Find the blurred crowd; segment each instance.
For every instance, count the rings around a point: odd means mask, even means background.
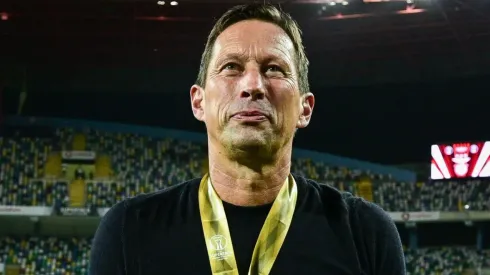
[[[182,140],[160,139],[134,134],[105,132],[87,129],[81,133],[68,128],[48,129],[37,129],[20,128],[5,132],[0,139],[0,205],[45,206],[70,205],[78,194],[73,194],[74,186],[83,186],[81,202],[79,206],[108,207],[125,198],[141,193],[152,192],[189,179],[199,177],[206,171],[206,158],[207,148],[202,144]],[[412,183],[394,181],[391,176],[327,165],[304,158],[294,158],[292,165],[292,172],[355,194],[361,194],[359,182],[368,182],[370,197],[387,211],[462,211],[463,207],[478,211],[490,211],[490,184],[479,179],[466,182],[428,182]],[[0,238],[0,262],[21,264],[25,274],[86,274],[90,247],[90,239],[24,238]],[[406,251],[408,274],[460,274],[467,267],[489,266],[490,253],[462,247],[452,248],[422,249],[415,251]],[[87,165],[71,164],[69,160],[65,162],[59,152],[72,151],[94,151],[98,157],[86,161]]]

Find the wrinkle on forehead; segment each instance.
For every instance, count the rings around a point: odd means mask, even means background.
[[[219,35],[214,46],[213,53],[214,64],[219,63],[221,59],[225,59],[230,55],[240,56],[249,60],[263,61],[261,59],[272,58],[281,59],[285,62],[287,62],[289,66],[294,67],[294,56],[295,50],[292,42],[284,30],[274,24],[256,20],[250,20],[237,23],[229,27]]]

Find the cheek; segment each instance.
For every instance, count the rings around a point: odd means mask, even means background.
[[[271,100],[273,100],[276,107],[279,123],[284,124],[295,124],[299,117],[299,93],[296,87],[293,82],[286,81],[282,80],[271,84],[274,84],[274,93],[272,93]]]
[[[212,119],[216,123],[221,124],[225,122],[227,118],[229,108],[233,98],[232,94],[231,89],[227,88],[230,86],[223,83],[214,83],[208,86],[206,90],[206,112]]]

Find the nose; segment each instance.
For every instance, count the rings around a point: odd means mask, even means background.
[[[264,98],[266,90],[265,82],[260,70],[254,69],[246,72],[243,76],[240,82],[241,91],[239,96],[242,98],[249,98],[253,100],[259,100]]]

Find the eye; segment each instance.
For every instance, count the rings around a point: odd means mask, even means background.
[[[235,63],[228,63],[222,67],[222,70],[237,70],[239,69],[239,65]]]
[[[265,68],[265,74],[272,77],[281,77],[285,75],[284,72],[281,67],[280,67],[276,65],[270,65]]]
[[[282,72],[282,70],[279,66],[275,65],[270,65],[267,67],[267,71],[270,72]]]

